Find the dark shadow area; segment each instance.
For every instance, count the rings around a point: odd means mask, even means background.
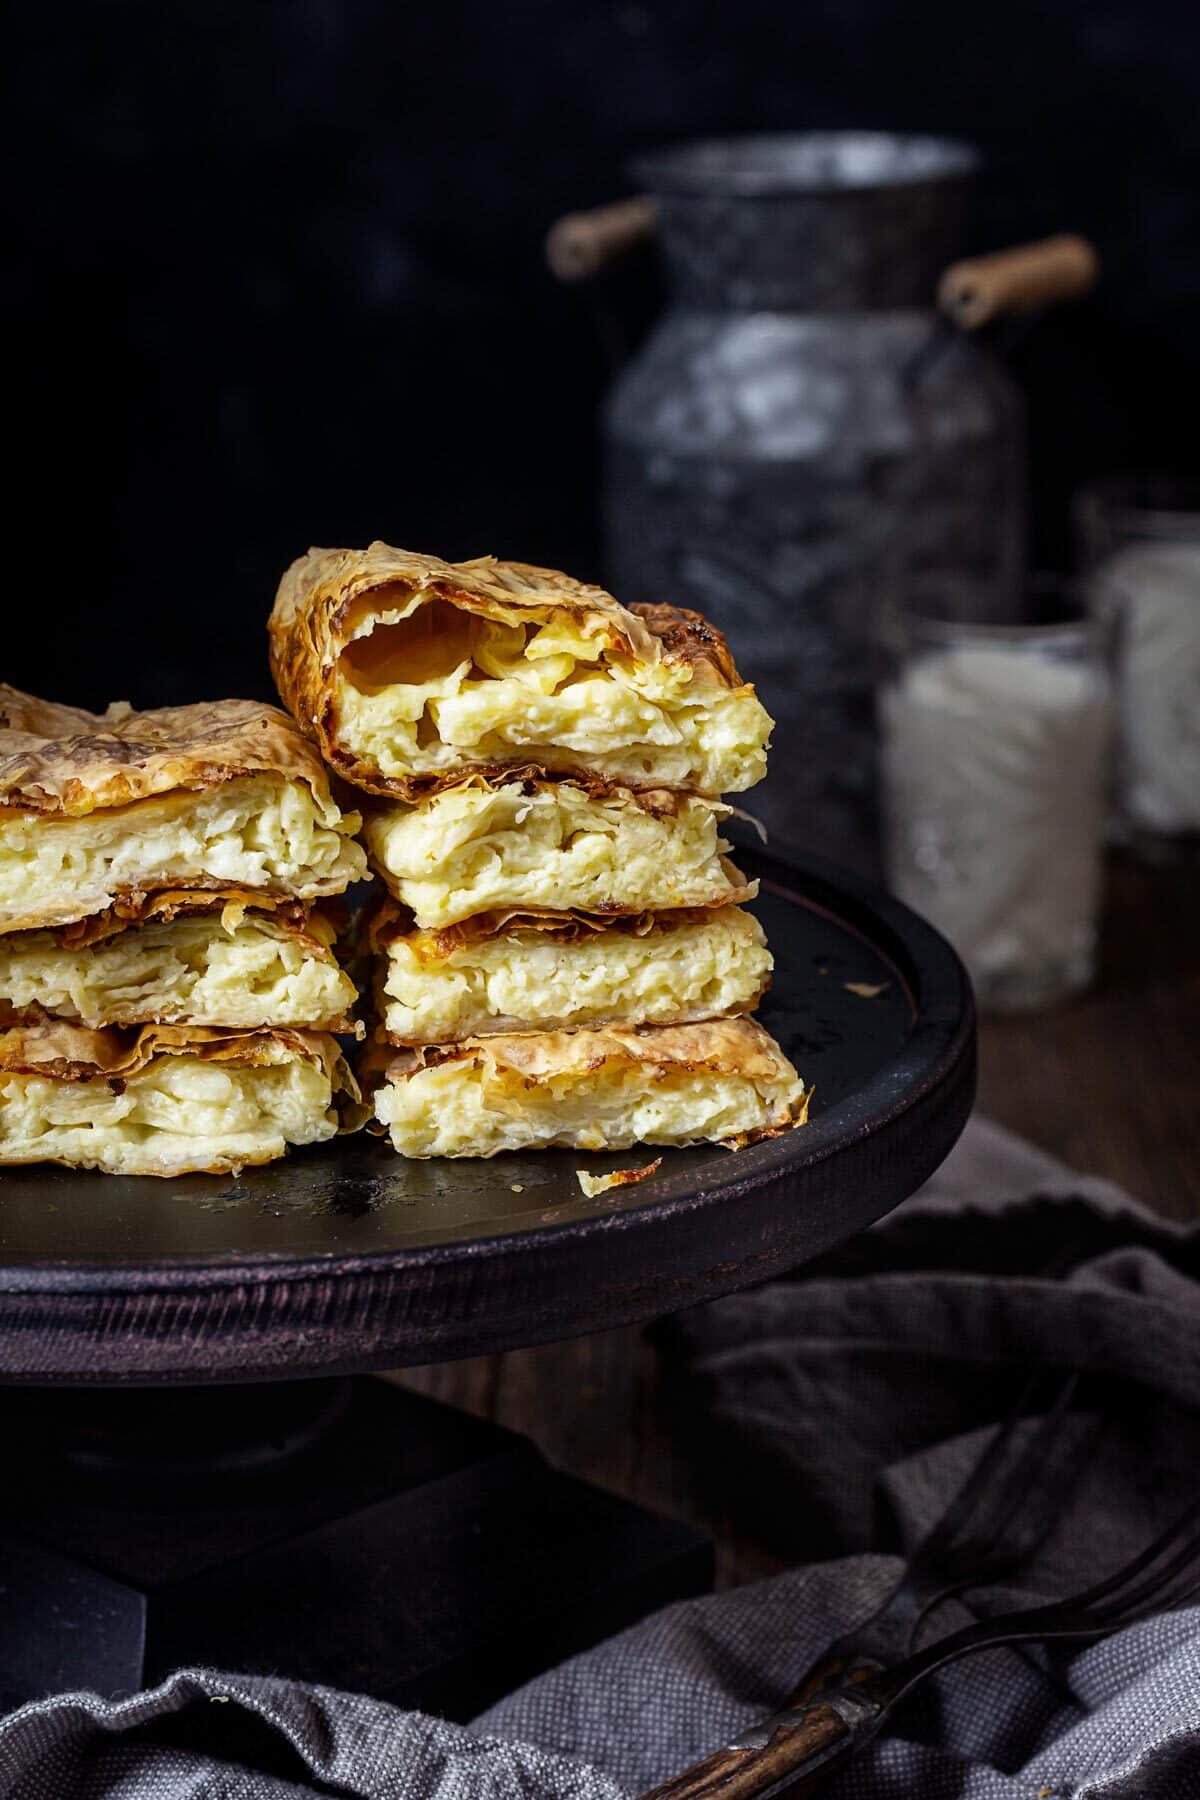
[[[397,6],[126,0],[107,6],[24,0],[6,37],[10,193],[8,297],[10,514],[5,673],[15,682],[89,704],[122,694],[138,704],[267,689],[261,627],[281,567],[311,541],[360,543],[377,534],[456,557],[491,550],[598,575],[595,419],[608,368],[587,300],[557,288],[542,263],[542,234],[557,213],[628,192],[625,164],[634,151],[694,134],[865,125],[954,132],[979,142],[987,159],[973,236],[982,248],[1064,227],[1093,233],[1106,257],[1106,284],[1090,303],[1033,331],[1013,357],[1031,408],[1040,561],[1066,556],[1064,500],[1080,477],[1129,461],[1186,462],[1198,355],[1193,325],[1200,271],[1196,20],[1162,3],[1021,5],[969,18],[947,4],[813,8],[750,0],[735,8],[662,3]],[[616,329],[635,337],[654,305],[649,267],[617,282]]]

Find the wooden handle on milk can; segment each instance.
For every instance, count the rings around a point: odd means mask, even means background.
[[[561,281],[571,283],[589,279],[600,273],[602,269],[650,238],[655,230],[656,212],[654,201],[647,196],[634,197],[588,210],[568,214],[558,219],[547,234],[545,252],[550,269]]]
[[[939,307],[964,329],[973,330],[1006,313],[1029,312],[1057,302],[1080,297],[1091,289],[1099,273],[1099,258],[1093,246],[1081,236],[1062,234],[986,256],[962,260],[948,267],[939,281],[937,296]]]

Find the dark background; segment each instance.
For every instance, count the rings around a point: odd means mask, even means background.
[[[739,0],[732,5],[554,0],[508,6],[461,0],[412,7],[373,0],[25,0],[6,37],[9,174],[7,678],[85,704],[126,696],[138,704],[265,690],[262,626],[280,569],[309,543],[363,543],[374,535],[456,557],[491,550],[598,576],[594,423],[607,369],[586,300],[558,289],[545,271],[540,241],[555,214],[629,191],[623,168],[632,151],[692,134],[856,124],[945,131],[973,138],[986,153],[973,248],[1075,227],[1097,238],[1108,272],[1097,297],[1041,325],[1014,356],[1033,411],[1037,557],[1046,564],[1066,558],[1065,502],[1079,477],[1131,462],[1194,467],[1200,319],[1200,9],[1118,0],[976,8],[885,0]],[[618,284],[631,323],[649,314],[654,293],[651,268]]]

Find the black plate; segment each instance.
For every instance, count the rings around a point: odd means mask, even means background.
[[[738,858],[764,881],[757,909],[776,955],[775,984],[761,1015],[816,1092],[807,1128],[737,1153],[710,1148],[666,1153],[658,1176],[588,1200],[574,1174],[649,1162],[649,1150],[606,1156],[556,1152],[472,1162],[403,1162],[382,1142],[359,1136],[233,1178],[196,1176],[168,1182],[36,1168],[0,1172],[0,1380],[171,1382],[277,1378],[421,1363],[560,1338],[647,1318],[747,1285],[800,1263],[882,1216],[934,1170],[960,1133],[974,1094],[974,1025],[969,983],[944,940],[899,904],[815,865],[747,851]]]

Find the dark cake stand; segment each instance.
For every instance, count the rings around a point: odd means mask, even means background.
[[[525,1439],[362,1374],[535,1344],[643,1321],[782,1274],[879,1219],[934,1171],[961,1132],[974,1095],[974,1020],[968,980],[945,941],[901,905],[815,864],[745,850],[738,858],[763,880],[758,910],[776,957],[775,984],[761,1015],[816,1091],[808,1127],[735,1154],[714,1148],[667,1153],[656,1177],[586,1199],[574,1175],[650,1161],[648,1150],[603,1157],[564,1152],[472,1162],[407,1163],[367,1136],[308,1152],[237,1178],[122,1179],[44,1167],[0,1173],[0,1444],[0,1703],[73,1686],[125,1692],[183,1662],[283,1672],[466,1716],[531,1673],[707,1580],[710,1554],[703,1534],[552,1471]]]

